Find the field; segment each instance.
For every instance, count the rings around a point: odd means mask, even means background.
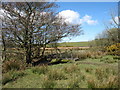
[[[5,88],[118,88],[118,63],[120,59],[120,57],[115,55],[110,55],[105,52],[100,51],[95,48],[91,48],[87,46],[87,44],[88,43],[83,43],[86,44],[85,46],[76,45],[76,48],[74,42],[72,46],[70,43],[71,47],[62,47],[59,46],[58,49],[60,50],[59,52],[54,48],[47,47],[45,51],[45,55],[47,56],[51,55],[52,57],[53,58],[47,57],[47,59],[43,59],[43,62],[42,62],[38,64],[26,65],[24,58],[25,58],[24,51],[23,49],[17,48],[8,48],[6,52],[7,52],[7,57],[6,55],[7,60],[3,62],[3,74],[2,87]],[[35,58],[37,59],[33,59],[33,62],[39,61],[39,58]]]
[[[80,61],[76,61],[70,62],[63,64],[47,65],[32,67],[30,67],[24,70],[18,71],[10,71],[8,72],[3,74],[3,88],[117,88],[118,86],[118,58],[117,60],[114,56],[108,55],[103,56],[98,58],[88,58]]]
[[[89,42],[64,42],[62,43],[58,43],[58,46],[61,47],[88,47],[89,46]]]

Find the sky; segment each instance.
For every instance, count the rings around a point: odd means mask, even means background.
[[[111,11],[116,11],[114,10],[118,8],[117,7],[118,3],[116,2],[56,2],[59,6],[60,7],[56,10],[60,13],[58,14],[62,16],[65,18],[66,18],[66,22],[68,22],[74,24],[81,24],[82,29],[84,34],[76,37],[64,38],[62,42],[78,42],[94,40],[96,36],[100,33],[105,30],[105,26],[104,23],[108,23],[111,19],[110,14]]]
[[[116,10],[118,5],[118,2],[56,2],[56,5],[57,3],[59,7],[57,8],[57,12],[59,12],[59,16],[60,15],[65,18],[67,19],[65,21],[68,23],[77,24],[81,24],[82,29],[84,34],[82,35],[81,35],[74,37],[65,38],[61,41],[64,42],[78,42],[94,40],[96,36],[100,33],[105,30],[105,26],[104,24],[109,22],[111,21],[110,12]],[[115,18],[117,19],[116,16]]]

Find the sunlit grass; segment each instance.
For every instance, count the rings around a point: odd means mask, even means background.
[[[26,75],[18,78],[14,80],[9,82],[9,78],[5,85],[2,86],[5,88],[117,88],[118,84],[118,76],[117,78],[118,71],[117,64],[115,63],[110,64],[108,63],[100,63],[100,62],[99,58],[98,61],[94,62],[92,61],[97,60],[97,59],[93,59],[89,61],[88,60],[88,59],[84,61],[80,61],[72,63],[61,64],[46,66],[48,67],[42,66],[32,67],[29,69],[27,69],[23,72],[27,74]],[[106,56],[102,58],[109,57],[107,56]],[[99,63],[100,65],[96,65]]]

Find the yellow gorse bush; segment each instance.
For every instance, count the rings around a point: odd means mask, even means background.
[[[118,43],[107,47],[106,48],[109,54],[118,55],[120,55],[120,43]]]

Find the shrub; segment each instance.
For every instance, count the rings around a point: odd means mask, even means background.
[[[9,60],[11,61],[7,61],[3,63],[3,73],[6,72],[10,71],[11,70],[21,70],[25,69],[26,65],[25,67],[25,64],[20,61],[16,60]]]
[[[120,55],[120,43],[119,43],[106,47],[106,49],[108,52],[108,54],[115,55]]]
[[[90,56],[92,55],[88,52],[82,52],[78,53],[74,53],[73,55],[76,57],[80,59],[84,59],[92,57]],[[76,54],[76,55],[75,56],[75,54]]]
[[[106,53],[104,53],[100,51],[96,51],[89,50],[85,51],[77,52],[73,53],[73,58],[79,58],[80,60],[83,59],[89,58],[93,58],[97,59],[98,58],[102,58],[102,56]]]
[[[31,69],[33,73],[38,74],[46,74],[44,73],[48,72],[48,67],[43,65],[44,66],[38,66]]]
[[[90,57],[90,53],[88,51],[82,50],[79,52],[79,50],[75,50],[71,49],[70,50],[66,50],[65,52],[61,54],[62,58],[74,58],[85,59]]]
[[[104,53],[100,51],[92,51],[94,52],[90,51],[91,55],[90,57],[94,59],[102,58],[102,56],[106,53]]]

